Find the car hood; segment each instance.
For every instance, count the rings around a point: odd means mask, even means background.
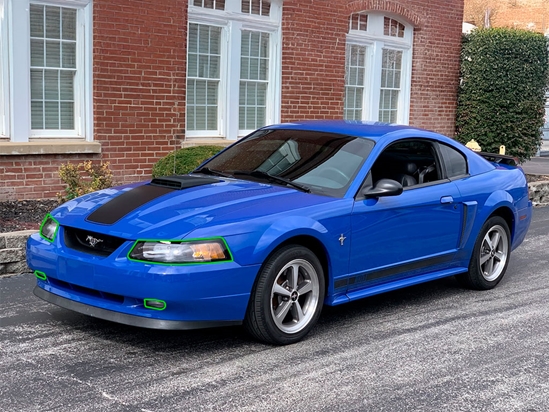
[[[234,179],[221,179],[214,183],[203,184],[178,190],[170,189],[147,201],[136,200],[134,194],[138,192],[151,192],[151,185],[147,182],[106,189],[72,200],[55,209],[51,214],[61,225],[107,234],[131,240],[142,239],[180,239],[197,228],[247,220],[285,212],[291,214],[298,209],[329,202],[337,200],[333,198],[301,192],[291,188]]]

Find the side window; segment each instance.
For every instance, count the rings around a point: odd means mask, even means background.
[[[464,175],[468,174],[467,162],[465,157],[460,152],[453,148],[449,146],[441,144],[439,147],[443,158],[447,177],[450,178]]]
[[[374,164],[371,170],[372,179],[374,184],[381,179],[391,179],[401,183],[404,188],[437,181],[442,178],[441,169],[437,161],[434,148],[432,142],[421,140],[407,140],[394,143],[385,149],[380,155]]]

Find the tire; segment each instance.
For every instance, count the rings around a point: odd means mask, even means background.
[[[488,290],[494,288],[501,280],[506,272],[509,261],[511,250],[510,238],[511,239],[509,227],[504,219],[498,216],[493,216],[486,221],[483,226],[475,243],[472,255],[467,273],[462,274],[457,277],[460,283],[469,288],[477,290]]]
[[[316,255],[307,248],[296,245],[290,245],[282,248],[274,253],[267,261],[261,270],[251,295],[244,324],[249,333],[255,338],[264,342],[277,345],[291,344],[299,341],[305,337],[317,322],[322,309],[325,291],[325,283],[323,269]]]

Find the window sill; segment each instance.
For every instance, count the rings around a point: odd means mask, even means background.
[[[97,142],[91,142],[79,140],[48,139],[44,139],[39,141],[19,142],[0,141],[0,156],[9,155],[21,156],[22,155],[65,154],[96,154],[101,153],[101,144]]]
[[[185,148],[189,147],[209,145],[210,146],[215,146],[226,147],[237,141],[235,140],[230,140],[223,138],[187,138],[181,142],[181,148]]]

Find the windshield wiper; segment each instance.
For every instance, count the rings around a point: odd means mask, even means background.
[[[233,178],[231,174],[221,171],[213,169],[211,169],[207,167],[203,167],[199,169],[194,171],[193,173],[198,173],[212,175]]]
[[[282,184],[291,186],[301,191],[308,193],[311,192],[309,188],[300,184],[291,181],[291,180],[280,177],[279,176],[271,175],[263,171],[257,170],[250,171],[238,170],[234,170],[233,173],[235,175],[243,175],[274,182]]]

